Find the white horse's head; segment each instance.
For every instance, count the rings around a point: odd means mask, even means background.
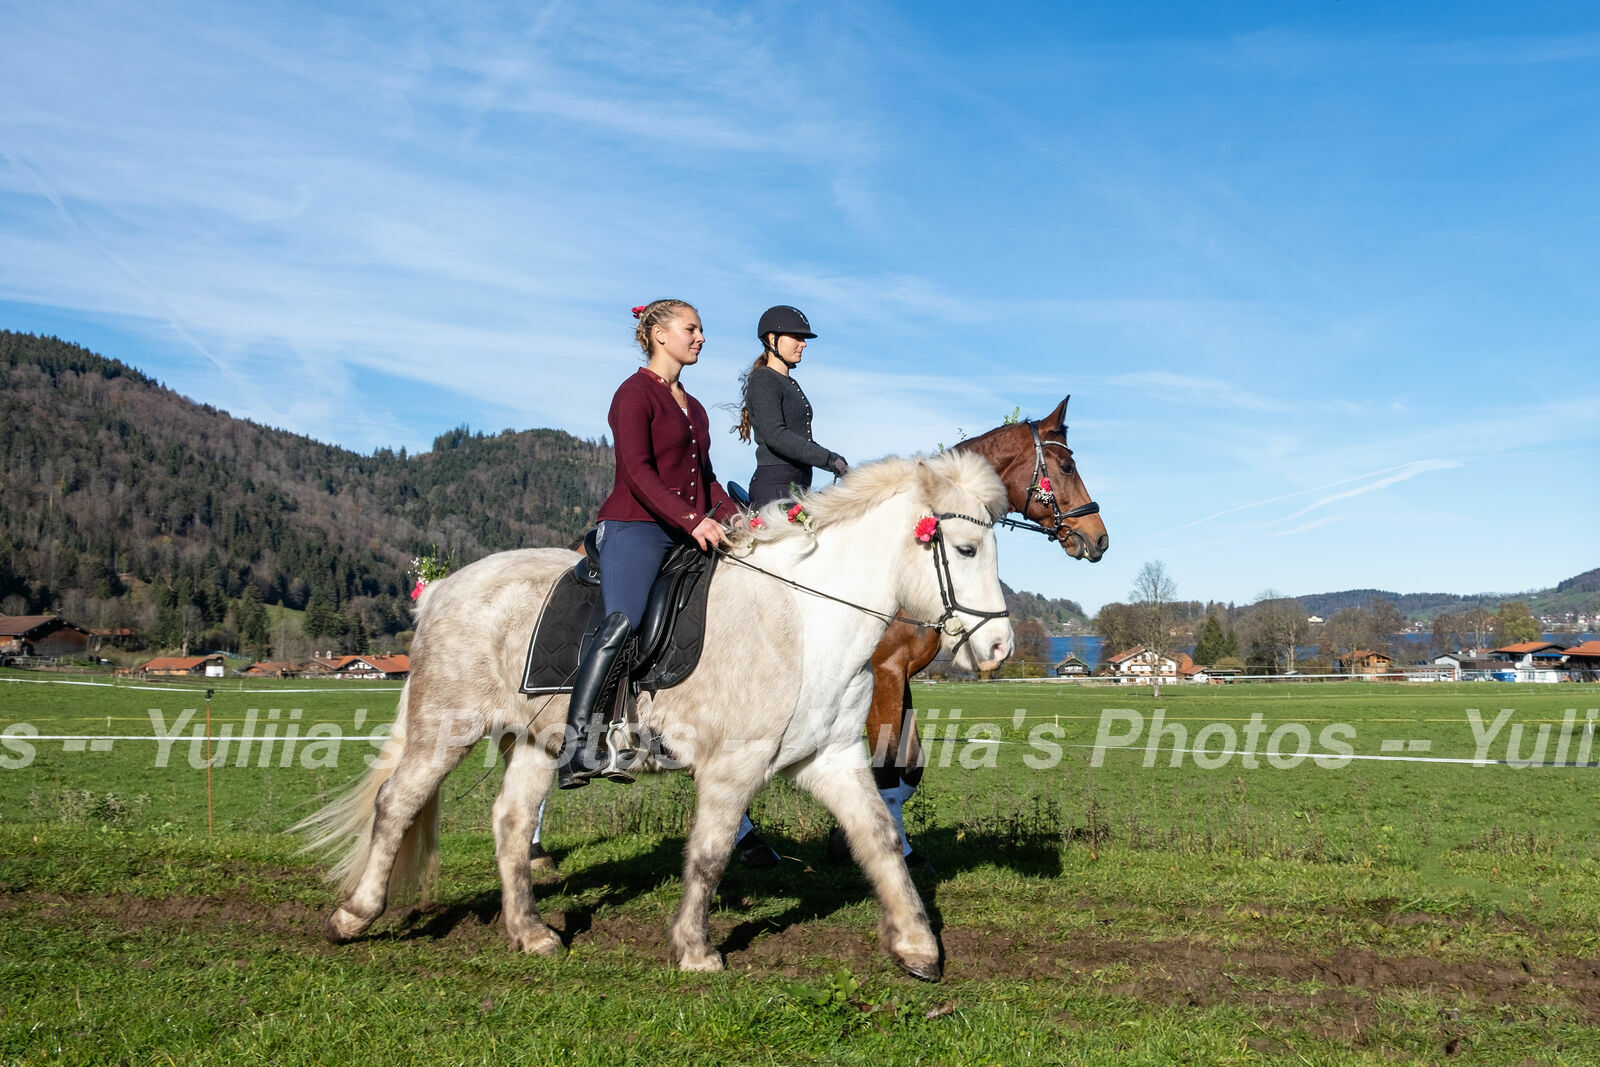
[[[874,574],[889,575],[894,606],[908,619],[939,626],[942,646],[958,667],[969,670],[993,670],[1011,654],[1014,640],[998,575],[992,521],[1009,507],[1004,487],[988,462],[978,455],[951,451],[927,458],[892,457],[854,468],[839,484],[817,492],[800,491],[799,500],[806,514],[803,521],[821,531],[842,522],[867,523],[873,532],[856,525],[852,543],[860,551],[863,537],[873,538],[871,559],[861,558]],[[784,514],[790,503],[780,501],[761,510],[762,526],[734,533],[735,550],[770,541],[795,541],[805,534]]]
[[[941,645],[959,668],[986,672],[997,668],[1014,650],[1014,638],[998,573],[997,552],[992,522],[1009,508],[1005,488],[990,464],[980,456],[950,451],[917,461],[917,485],[923,506],[911,532],[908,556],[900,568],[902,610],[919,621],[941,621]]]

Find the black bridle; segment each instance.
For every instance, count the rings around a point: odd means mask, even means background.
[[[943,635],[960,638],[951,653],[953,659],[981,627],[991,620],[1008,617],[1009,612],[1004,606],[998,611],[984,611],[960,605],[955,596],[954,582],[950,570],[949,558],[943,535],[942,523],[948,519],[961,519],[991,529],[994,523],[958,513],[938,513],[934,516],[940,523],[931,536],[936,572],[944,614],[936,624]],[[979,618],[977,626],[968,629],[964,620],[958,617],[958,612]]]
[[[1032,436],[1035,454],[1035,465],[1030,486],[1025,495],[1020,520],[1003,517],[996,520],[996,524],[1044,534],[1054,540],[1060,540],[1069,520],[1100,513],[1100,506],[1094,501],[1063,511],[1058,504],[1053,486],[1045,489],[1044,481],[1047,477],[1043,446],[1048,445],[1065,449],[1070,453],[1070,449],[1066,442],[1067,426],[1061,426],[1063,442],[1044,441],[1039,433],[1036,421],[1031,419],[1026,422]],[[1050,508],[1054,518],[1054,528],[1026,519],[1027,505],[1034,500]]]
[[[961,605],[957,600],[950,563],[941,525],[936,527],[929,539],[932,547],[943,613],[938,620],[931,622],[916,620],[897,613],[888,613],[836,596],[765,569],[724,551],[723,560],[756,571],[799,591],[844,605],[890,623],[898,620],[922,629],[937,630],[948,637],[961,637],[951,654],[956,656],[980,628],[991,620],[1009,617],[1009,611],[1003,607],[997,611],[982,611]],[[961,519],[991,529],[994,523],[959,513],[935,513],[932,517],[942,522],[951,519]],[[964,614],[982,619],[977,625],[969,629],[959,615]]]

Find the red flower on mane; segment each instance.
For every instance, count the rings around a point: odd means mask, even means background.
[[[790,522],[794,522],[804,510],[801,504],[796,503],[787,511],[787,517]]]
[[[929,542],[937,531],[938,525],[938,519],[932,515],[924,517],[917,522],[914,531],[915,538],[922,542]]]

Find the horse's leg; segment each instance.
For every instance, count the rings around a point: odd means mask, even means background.
[[[475,744],[476,735],[471,743],[435,744],[433,737],[411,737],[399,756],[393,773],[380,789],[376,797],[371,842],[365,866],[355,886],[325,924],[325,933],[330,941],[342,942],[363,934],[386,909],[390,878],[403,845],[420,834],[434,841],[432,822],[437,816],[438,789],[441,782]],[[430,824],[418,827],[419,814]]]
[[[823,802],[842,826],[856,860],[872,884],[883,910],[879,928],[880,940],[899,965],[913,976],[934,982],[942,976],[940,949],[901,853],[898,831],[883,804],[874,794],[871,777],[859,761],[859,748],[846,752],[824,753],[809,763],[795,776],[796,782]]]
[[[873,693],[866,728],[872,752],[872,770],[877,789],[899,830],[902,854],[914,862],[919,861],[904,830],[903,807],[914,793],[922,777],[925,758],[917,733],[917,725],[909,688],[909,679],[938,656],[939,640],[936,631],[918,629],[898,621],[886,633],[873,655]],[[836,828],[830,837],[830,855],[842,863],[850,854],[841,828]]]
[[[558,936],[541,918],[534,899],[530,871],[535,809],[541,809],[551,785],[553,767],[533,745],[511,731],[500,737],[500,750],[507,764],[502,789],[492,809],[497,861],[502,884],[502,914],[507,936],[515,948],[528,953],[551,955],[563,948]]]
[[[764,770],[772,758],[770,745],[748,745],[746,753],[736,754],[697,766],[694,772],[698,806],[685,853],[683,898],[669,930],[669,957],[679,969],[701,971],[723,970],[722,955],[710,944],[708,925],[709,906],[728,862],[740,818],[763,781]]]

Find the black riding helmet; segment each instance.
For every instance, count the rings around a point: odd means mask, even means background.
[[[759,318],[757,336],[765,347],[767,335],[772,333],[792,335],[809,340],[818,336],[811,330],[809,322],[804,314],[795,307],[787,305],[780,305],[769,308]]]

